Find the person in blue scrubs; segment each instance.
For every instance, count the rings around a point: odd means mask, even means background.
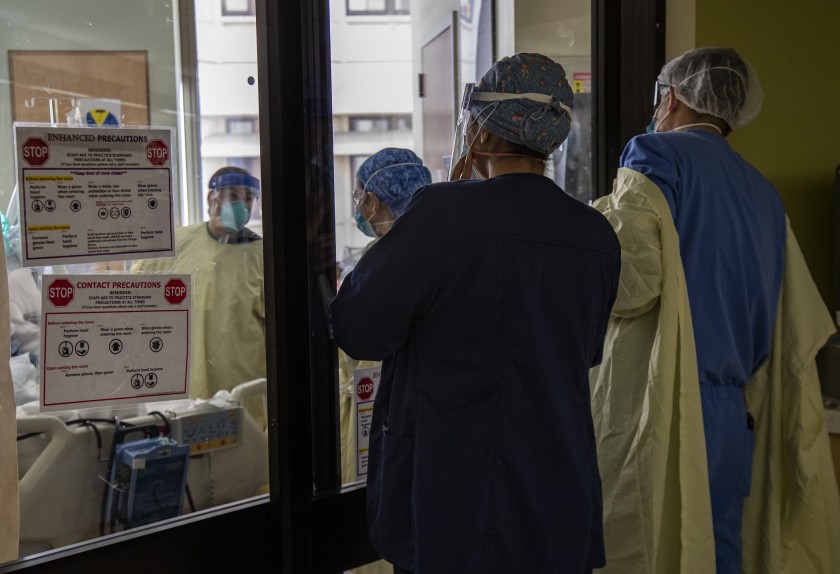
[[[418,156],[410,150],[402,148],[384,148],[368,158],[360,165],[356,177],[356,184],[351,197],[355,206],[354,218],[358,229],[368,237],[377,238],[388,232],[396,219],[403,213],[410,199],[416,190],[431,183],[431,175]]]
[[[605,565],[601,490],[589,396],[588,370],[600,362],[604,337],[620,274],[620,246],[611,225],[599,212],[569,196],[544,174],[546,159],[568,136],[573,95],[562,66],[539,54],[520,54],[497,61],[477,85],[468,105],[467,149],[458,171],[481,178],[432,184],[418,190],[388,233],[372,245],[344,281],[331,307],[336,343],[356,359],[383,360],[382,377],[374,406],[368,466],[367,499],[369,532],[373,547],[401,573],[584,573]]]
[[[648,133],[631,139],[621,157],[621,165],[644,174],[661,189],[669,205],[679,238],[694,331],[708,461],[718,574],[741,573],[741,525],[743,502],[750,489],[754,422],[745,407],[744,385],[768,358],[781,284],[786,232],[784,207],[774,186],[728,145],[726,135],[750,122],[760,111],[762,92],[755,71],[732,49],[709,47],[690,51],[663,66],[656,85],[656,109]]]

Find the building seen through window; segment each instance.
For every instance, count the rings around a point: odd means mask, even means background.
[[[405,15],[409,14],[409,0],[347,0],[347,15]]]
[[[253,16],[256,14],[255,9],[255,0],[222,0],[222,16]]]

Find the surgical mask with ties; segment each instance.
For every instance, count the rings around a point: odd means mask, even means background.
[[[354,218],[357,228],[365,235],[376,239],[377,235],[371,223],[367,220],[364,217],[359,209],[355,209]]]
[[[244,227],[250,218],[250,214],[244,202],[240,201],[235,201],[231,202],[223,202],[221,207],[220,222],[222,227],[229,233],[239,233]]]

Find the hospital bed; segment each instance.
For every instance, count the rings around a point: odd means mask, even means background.
[[[112,441],[118,424],[134,427],[157,425],[164,432],[170,432],[177,442],[191,445],[187,478],[188,487],[182,514],[236,501],[268,491],[268,455],[267,434],[257,419],[266,420],[265,411],[254,416],[241,405],[266,404],[266,379],[259,379],[241,384],[228,394],[223,392],[209,401],[184,400],[171,403],[150,403],[127,409],[114,409],[110,412],[91,412],[44,414],[29,414],[33,409],[19,408],[17,420],[21,519],[20,549],[23,556],[90,539],[109,532],[108,526],[102,523],[103,491],[106,487]]]

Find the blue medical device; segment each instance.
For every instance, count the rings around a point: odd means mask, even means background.
[[[117,524],[125,528],[131,528],[179,516],[183,507],[190,451],[189,445],[182,445],[167,437],[161,436],[157,425],[116,430],[111,460],[109,481],[103,507],[103,523],[108,523],[113,533]],[[142,433],[143,437],[137,440],[125,441],[125,436],[132,433]]]

